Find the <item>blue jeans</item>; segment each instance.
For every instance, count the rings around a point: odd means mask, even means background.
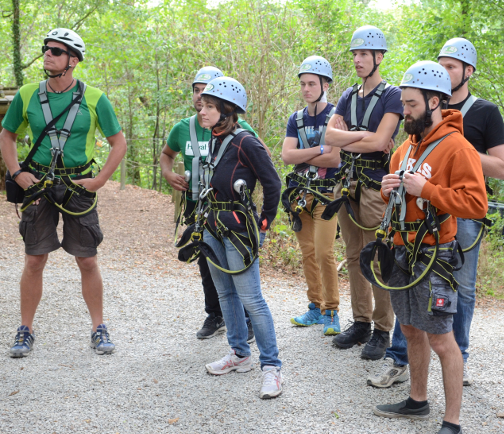
[[[460,271],[454,272],[454,276],[459,284],[458,291],[457,313],[453,316],[453,328],[455,339],[461,351],[465,363],[470,355],[468,353],[470,328],[473,316],[475,304],[477,269],[481,239],[480,239],[474,248],[468,252],[464,253],[465,262]],[[482,223],[467,219],[457,218],[457,240],[462,248],[465,249],[473,244],[481,229]],[[385,357],[392,358],[396,364],[403,365],[408,363],[406,340],[400,328],[398,321],[396,319],[396,325],[393,336],[392,345],[386,351]]]
[[[261,368],[266,365],[281,367],[282,364],[278,357],[278,349],[272,315],[261,291],[259,267],[258,258],[248,270],[238,275],[232,275],[222,272],[209,263],[210,272],[219,296],[219,300],[226,325],[228,342],[232,349],[240,356],[250,356],[251,352],[247,340],[248,332],[245,319],[244,308],[248,311],[255,335],[260,355]],[[227,237],[223,239],[224,245],[205,230],[204,235],[205,242],[213,249],[223,268],[237,270],[244,268],[243,260],[240,254],[233,246]]]

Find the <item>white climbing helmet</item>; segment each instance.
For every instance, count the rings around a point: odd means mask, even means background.
[[[47,44],[48,41],[54,41],[62,43],[75,52],[79,60],[79,61],[83,61],[85,52],[85,45],[81,37],[77,33],[72,30],[63,28],[57,28],[47,33],[46,37],[44,40],[44,44]]]

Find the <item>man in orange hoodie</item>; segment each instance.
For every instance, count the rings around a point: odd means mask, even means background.
[[[441,102],[451,96],[451,82],[447,71],[434,61],[416,62],[407,70],[401,84],[406,130],[410,137],[393,155],[390,166],[390,174],[384,177],[382,183],[382,197],[388,204],[392,190],[397,198],[397,189],[404,188],[406,192],[400,200],[395,199],[396,207],[407,208],[394,214],[401,215],[398,222],[393,222],[392,227],[398,231],[394,236],[395,263],[388,286],[397,288],[406,286],[423,274],[438,246],[438,259],[434,265],[440,264],[450,277],[456,264],[457,243],[455,239],[458,218],[482,218],[486,215],[487,201],[481,163],[476,150],[463,136],[463,122],[461,112],[454,110],[441,110]],[[376,415],[395,418],[427,419],[430,411],[427,399],[427,382],[431,348],[438,354],[442,368],[446,405],[444,420],[439,434],[461,434],[459,419],[462,391],[463,360],[452,331],[453,317],[457,304],[456,281],[452,278],[440,277],[439,267],[435,268],[426,277],[413,287],[402,290],[391,290],[391,302],[408,344],[411,378],[410,398],[397,404],[376,406],[373,410]],[[423,220],[429,228],[416,251],[413,245],[418,234],[415,230]],[[404,176],[394,173],[400,169],[404,172]]]

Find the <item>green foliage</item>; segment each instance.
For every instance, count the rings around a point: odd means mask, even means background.
[[[68,27],[78,31],[86,43],[86,59],[77,66],[75,76],[103,90],[111,100],[128,141],[126,182],[167,192],[172,190],[160,177],[159,155],[170,130],[177,121],[194,113],[191,102],[191,83],[196,71],[204,65],[215,65],[244,84],[250,98],[246,117],[273,152],[273,160],[283,181],[290,168],[283,165],[280,156],[288,116],[303,105],[298,86],[297,68],[305,57],[315,54],[326,56],[333,68],[334,79],[327,98],[335,103],[342,91],[356,81],[348,47],[353,30],[364,24],[376,25],[385,32],[389,49],[380,68],[381,75],[393,84],[399,83],[404,71],[417,60],[435,60],[444,41],[461,35],[473,41],[478,51],[478,68],[471,81],[472,92],[495,103],[504,112],[504,54],[501,49],[504,42],[503,23],[504,0],[440,0],[398,1],[390,11],[371,7],[368,0],[233,0],[214,2],[202,0],[160,0],[156,2],[145,0],[74,0],[70,2],[57,2],[53,0],[0,0],[3,16],[0,20],[0,84],[11,86],[19,83],[44,79],[40,49],[44,35],[54,27]],[[294,234],[289,228],[286,214],[280,209],[267,246],[282,264],[300,268],[301,260]],[[490,234],[483,246],[490,260],[484,275],[490,277],[498,262],[503,249]],[[504,200],[504,181],[490,180],[497,200]],[[102,166],[109,151],[105,141],[104,146],[97,149],[97,159]],[[336,242],[337,260],[344,259],[341,244]],[[14,21],[17,1],[19,5],[19,28]],[[406,138],[402,132],[396,139],[397,146]],[[119,181],[119,170],[112,178]],[[498,285],[498,275],[491,285]]]
[[[504,217],[497,212],[488,216],[495,222],[485,238],[482,242],[478,270],[478,289],[480,294],[494,296],[500,298],[504,298],[504,275],[502,271],[504,268],[504,237],[503,233],[504,227]]]

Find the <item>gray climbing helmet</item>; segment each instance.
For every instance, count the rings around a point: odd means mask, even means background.
[[[85,52],[85,45],[81,37],[77,33],[72,30],[63,28],[59,28],[49,31],[44,40],[44,44],[47,44],[48,41],[54,41],[62,43],[75,52],[79,61],[83,61]]]
[[[196,74],[192,85],[199,84],[208,84],[212,80],[219,77],[223,77],[224,75],[221,70],[215,67],[211,66],[207,66],[200,69]]]
[[[438,56],[438,60],[442,57],[447,57],[456,59],[472,66],[476,71],[477,58],[477,54],[476,50],[474,46],[471,42],[464,38],[454,38],[447,41],[442,48]]]
[[[307,58],[303,61],[299,69],[298,78],[303,74],[308,73],[317,75],[323,77],[327,79],[330,84],[333,81],[331,64],[323,57],[314,55]]]
[[[208,83],[201,95],[207,95],[215,97],[223,101],[236,105],[235,112],[241,114],[246,112],[247,96],[245,89],[238,81],[232,78],[223,76],[221,77],[215,78]]]
[[[387,52],[387,45],[384,33],[375,26],[367,25],[359,28],[353,33],[350,46],[350,51],[357,50],[376,50],[384,52]]]
[[[443,66],[433,61],[419,61],[407,69],[401,81],[400,88],[410,87],[424,90],[440,92],[450,97],[452,93],[450,76]]]

